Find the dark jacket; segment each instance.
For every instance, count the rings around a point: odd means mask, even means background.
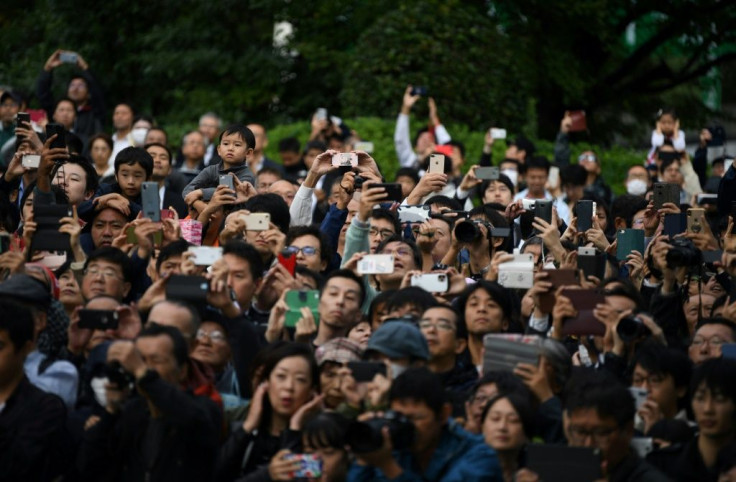
[[[211,198],[219,184],[219,176],[225,174],[234,173],[241,182],[248,182],[255,186],[255,182],[253,174],[245,163],[229,169],[224,169],[224,162],[216,165],[211,165],[202,170],[183,190],[182,195],[185,198],[189,193],[198,189],[202,189],[203,193],[203,200],[208,202]]]
[[[460,358],[459,357],[451,370],[445,373],[438,374],[441,379],[449,400],[453,408],[452,417],[463,417],[465,414],[465,403],[472,389],[479,379],[476,367],[471,363]]]
[[[66,419],[66,409],[63,401],[55,395],[44,392],[31,384],[25,376],[8,400],[0,413],[0,481],[44,481],[51,480],[62,473],[63,464],[68,460],[65,425]]]
[[[611,469],[608,479],[609,482],[667,482],[672,480],[652,465],[640,458],[635,453],[630,453],[626,458],[615,467]]]
[[[138,381],[138,386],[161,413],[160,417],[152,418],[146,398],[140,396],[130,399],[120,413],[115,415],[105,412],[98,423],[85,432],[77,459],[78,467],[83,476],[94,480],[149,481],[211,481],[218,448],[222,414],[215,404],[208,398],[195,396],[162,380],[155,371],[150,371]]]

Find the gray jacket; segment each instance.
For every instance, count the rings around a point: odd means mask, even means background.
[[[223,169],[224,163],[219,163],[215,165],[206,166],[184,189],[181,196],[185,197],[191,192],[198,189],[203,189],[203,201],[209,201],[214,193],[219,183],[219,176],[225,174],[234,173],[241,182],[248,182],[255,186],[255,182],[253,174],[245,162],[241,165],[228,169]]]

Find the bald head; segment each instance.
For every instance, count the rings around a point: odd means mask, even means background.
[[[171,326],[178,329],[187,340],[191,346],[196,338],[196,333],[201,323],[198,313],[191,307],[178,301],[164,300],[154,305],[150,311],[148,318],[148,323],[154,323],[164,326]]]

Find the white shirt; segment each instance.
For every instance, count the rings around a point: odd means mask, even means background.
[[[560,200],[553,197],[549,191],[545,190],[545,194],[544,199],[550,201],[554,201],[554,205],[557,210],[558,215],[568,226],[570,223],[570,211],[566,203]],[[529,190],[525,189],[514,196],[513,201],[521,199],[529,198]]]
[[[126,148],[134,145],[132,138],[132,134],[130,133],[126,136],[122,138],[118,137],[117,133],[112,135],[113,145],[113,150],[109,161],[108,161],[110,165],[113,165],[116,157],[119,152]]]

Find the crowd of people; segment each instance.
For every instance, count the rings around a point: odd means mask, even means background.
[[[305,147],[295,138],[278,139],[279,160],[266,157],[267,131],[261,124],[225,123],[213,112],[203,114],[174,151],[165,127],[125,102],[112,109],[112,136],[102,87],[80,54],[58,50],[48,59],[37,80],[35,100],[43,112],[28,116],[32,100],[5,86],[0,97],[0,480],[251,481],[270,480],[535,481],[539,480],[682,481],[736,481],[736,237],[731,207],[736,175],[727,156],[709,160],[708,146],[716,132],[703,128],[691,157],[674,109],[658,112],[649,157],[629,167],[626,179],[602,179],[600,153],[588,151],[571,161],[572,112],[563,114],[552,160],[536,154],[533,141],[490,128],[481,153],[470,153],[440,121],[436,101],[409,85],[403,94],[394,137],[396,159],[373,159],[370,142],[325,109],[316,109]],[[54,69],[67,62],[78,68],[62,99],[52,97]],[[427,126],[412,136],[409,120],[416,102],[429,102]],[[505,157],[491,158],[496,143],[506,143]],[[626,194],[614,195],[609,183],[624,183]],[[389,180],[381,172],[398,163],[400,167]]]

